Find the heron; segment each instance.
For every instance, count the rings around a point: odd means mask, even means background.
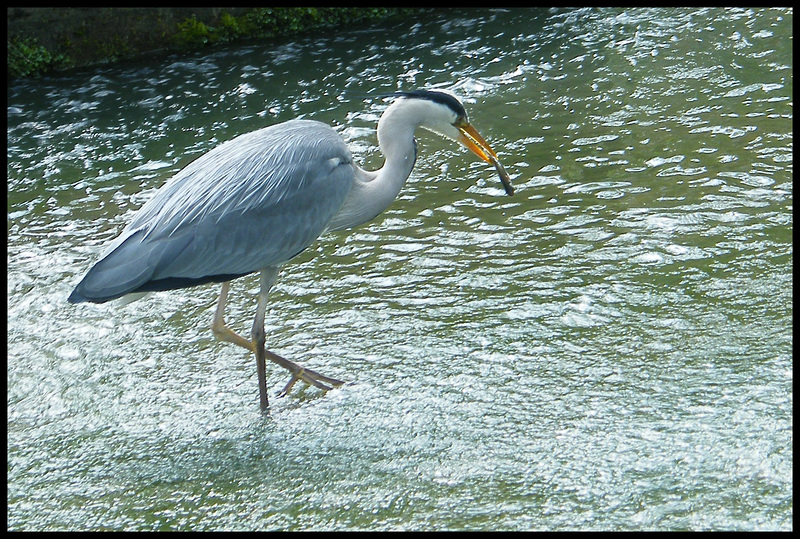
[[[380,169],[368,172],[356,164],[343,138],[327,124],[307,119],[294,119],[237,136],[202,155],[173,176],[136,212],[127,226],[109,245],[68,297],[69,303],[102,303],[121,298],[128,302],[153,292],[186,288],[211,283],[222,283],[210,329],[218,340],[236,344],[255,354],[261,411],[267,411],[266,359],[290,371],[290,379],[278,396],[287,395],[298,380],[326,391],[342,385],[342,381],[301,366],[266,349],[265,318],[268,295],[282,267],[308,247],[325,232],[354,228],[374,219],[392,203],[410,175],[417,156],[415,133],[419,127],[456,141],[496,168],[508,196],[514,192],[509,176],[498,159],[497,154],[470,123],[464,105],[448,91],[429,89],[388,93],[393,100],[377,122],[377,139],[385,161]],[[238,335],[225,324],[225,312],[231,280],[260,272],[259,293],[250,339]]]

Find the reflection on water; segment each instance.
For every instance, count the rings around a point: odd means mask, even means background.
[[[8,442],[9,528],[31,529],[790,529],[792,521],[791,345],[792,245],[792,9],[539,10],[447,11],[417,21],[263,45],[245,45],[201,55],[84,70],[61,78],[17,83],[8,89]],[[273,401],[269,418],[259,417],[252,357],[213,340],[208,329],[217,287],[209,286],[155,295],[132,305],[70,306],[65,297],[108,242],[167,178],[211,147],[244,132],[299,116],[334,124],[366,167],[381,166],[373,129],[386,103],[364,95],[418,87],[448,87],[465,99],[473,122],[498,152],[518,189],[514,199],[505,197],[492,168],[438,138],[420,134],[418,166],[395,204],[377,220],[354,231],[330,234],[286,267],[273,294],[267,324],[272,349],[352,384],[326,395],[310,389]],[[245,332],[253,315],[255,278],[235,282],[228,317],[234,327]],[[284,372],[268,371],[273,394],[285,383]]]

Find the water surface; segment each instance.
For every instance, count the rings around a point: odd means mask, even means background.
[[[8,88],[8,526],[28,530],[491,530],[792,529],[792,9],[657,9],[543,10],[445,11],[413,21],[178,57],[81,70],[61,77],[16,83]],[[387,103],[363,96],[419,87],[447,88],[463,98],[476,127],[495,147],[518,188],[514,198],[506,198],[491,167],[449,142],[421,132],[417,166],[398,200],[381,217],[355,230],[328,234],[285,268],[272,296],[266,324],[270,349],[351,384],[326,394],[310,387],[272,401],[269,417],[259,414],[254,359],[238,348],[214,340],[209,330],[218,285],[161,293],[129,305],[69,305],[65,298],[102,251],[160,185],[197,156],[241,133],[300,116],[332,123],[368,169],[382,164],[373,128]],[[254,312],[257,277],[235,281],[227,316],[233,328],[247,334]],[[287,382],[286,371],[267,367],[272,396]]]

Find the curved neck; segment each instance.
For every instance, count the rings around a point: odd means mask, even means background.
[[[403,112],[400,102],[396,102],[385,111],[378,124],[377,132],[379,146],[385,158],[384,164],[379,170],[372,172],[365,171],[357,167],[353,185],[347,199],[331,223],[330,229],[335,230],[353,227],[371,220],[384,211],[397,196],[404,185],[412,170],[416,159],[416,144],[414,138],[414,132],[418,124],[413,118]]]

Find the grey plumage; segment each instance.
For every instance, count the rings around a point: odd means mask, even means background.
[[[294,120],[239,136],[217,147],[191,163],[168,182],[143,206],[123,232],[110,246],[69,297],[70,302],[105,302],[130,293],[179,288],[207,282],[220,282],[284,263],[301,252],[323,232],[346,199],[356,174],[349,150],[339,135],[326,124],[308,120]],[[284,207],[292,207],[292,216],[285,215]]]

